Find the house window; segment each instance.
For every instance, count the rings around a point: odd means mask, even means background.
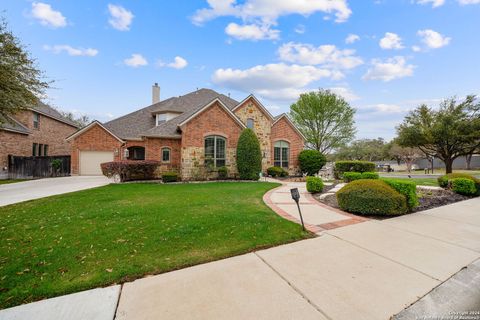
[[[289,143],[285,141],[278,141],[274,143],[274,166],[276,166],[284,168],[288,168],[289,162]]]
[[[39,144],[38,147],[38,156],[42,156],[43,154],[43,144]]]
[[[128,160],[145,160],[145,149],[144,147],[134,146],[128,148]]]
[[[156,117],[156,125],[158,126],[163,123],[167,121],[167,115],[165,114],[157,114]]]
[[[246,124],[247,128],[253,129],[254,127],[254,119],[250,118],[249,119],[248,117],[247,122]]]
[[[39,129],[40,115],[38,113],[34,112],[33,115],[33,126],[35,129]]]
[[[43,155],[46,156],[48,156],[48,148],[49,146],[45,144],[43,149],[44,153]]]
[[[33,143],[32,148],[32,156],[36,156],[37,154],[37,143]]]
[[[162,162],[170,162],[170,148],[162,148]]]
[[[226,139],[220,136],[209,136],[205,138],[205,163],[213,165],[215,167],[220,167],[225,166],[226,162]]]

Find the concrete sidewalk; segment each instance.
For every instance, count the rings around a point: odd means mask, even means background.
[[[0,207],[12,204],[35,199],[61,194],[82,190],[103,186],[111,183],[111,180],[103,176],[73,176],[69,177],[48,178],[33,180],[8,184],[0,185]]]
[[[364,320],[388,319],[424,296],[465,267],[480,259],[480,197],[440,208],[381,221],[373,220],[321,232],[319,237],[294,243],[146,278],[123,284],[118,303],[109,303],[108,297],[95,296],[95,300],[87,298],[93,290],[62,297],[64,313],[69,315],[68,319],[87,319],[68,310],[97,310],[99,304],[103,309],[99,316],[88,319],[111,320],[116,313],[115,319],[129,320],[150,319],[297,319]],[[33,314],[28,310],[34,310],[37,319],[64,319],[52,305],[52,299],[0,311],[0,319],[23,319],[14,315]],[[111,294],[114,288],[105,291],[105,295]]]

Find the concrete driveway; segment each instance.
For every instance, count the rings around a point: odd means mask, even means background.
[[[61,194],[103,186],[111,183],[111,180],[103,176],[73,176],[71,177],[66,177],[50,178],[0,185],[0,207],[20,202]]]

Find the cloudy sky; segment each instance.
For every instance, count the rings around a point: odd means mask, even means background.
[[[94,118],[105,121],[148,105],[151,100],[151,86],[155,81],[160,84],[162,98],[181,95],[202,87],[211,88],[240,100],[253,92],[274,114],[286,112],[300,93],[321,88],[328,88],[344,96],[357,110],[357,138],[394,137],[395,128],[408,110],[424,102],[436,106],[443,97],[480,94],[480,0],[237,0],[153,1],[121,0],[113,2],[98,0],[68,1],[50,0],[46,1],[2,0],[0,7],[15,34],[26,44],[50,79],[55,81],[53,89],[49,91],[48,102],[62,109],[87,114]]]

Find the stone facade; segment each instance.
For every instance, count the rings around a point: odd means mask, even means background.
[[[0,129],[0,165],[1,167],[0,176],[6,176],[8,164],[8,155],[23,156],[32,156],[33,143],[48,145],[48,151],[47,155],[51,156],[64,155],[69,155],[71,148],[70,143],[64,140],[65,138],[75,132],[78,128],[41,114],[39,116],[39,127],[34,129],[33,122],[33,111],[28,110],[17,113],[14,118],[30,130],[30,134],[22,134]]]
[[[304,149],[304,142],[302,137],[295,129],[289,121],[285,117],[281,117],[272,127],[271,135],[272,143],[271,154],[274,155],[274,143],[281,140],[288,142],[290,147],[289,158],[289,166],[288,171],[290,175],[299,175],[299,167],[298,156],[300,152]],[[272,164],[274,159],[272,159]]]
[[[256,103],[252,97],[246,101],[240,106],[235,109],[235,115],[240,118],[243,123],[247,125],[247,119],[253,119],[253,130],[257,136],[259,140],[260,146],[262,153],[262,170],[266,171],[268,167],[272,166],[271,157],[271,138],[272,118]]]

